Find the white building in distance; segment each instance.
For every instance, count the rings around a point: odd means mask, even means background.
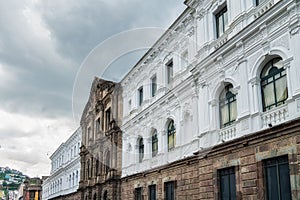
[[[82,133],[81,128],[78,128],[66,142],[61,144],[57,150],[50,156],[51,162],[51,170],[50,175],[43,183],[42,188],[43,186],[43,192],[42,199],[47,200],[56,197],[73,193],[77,191],[79,185],[80,175],[80,156],[79,156],[81,141]]]

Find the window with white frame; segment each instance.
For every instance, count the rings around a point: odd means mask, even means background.
[[[144,145],[143,138],[139,138],[138,141],[138,148],[139,162],[140,164],[143,160],[144,156]]]
[[[168,125],[167,130],[167,135],[168,139],[167,137],[168,145],[168,151],[170,151],[174,149],[176,144],[176,131],[175,127],[174,122],[175,121],[171,120]]]
[[[274,58],[267,63],[262,70],[260,78],[261,78],[261,87],[262,97],[263,111],[266,111],[278,106],[279,106],[285,103],[285,102],[288,97],[288,92],[286,75],[286,71],[283,66],[282,59],[279,57],[275,58]]]
[[[224,89],[221,93],[219,99],[220,117],[221,128],[231,125],[236,119],[237,115],[237,108],[236,99],[236,95],[231,91],[233,87],[231,84],[227,84]]]
[[[138,98],[139,106],[141,106],[143,102],[143,86],[141,86],[138,90]]]
[[[228,24],[228,13],[227,6],[224,6],[222,9],[215,14],[216,30],[216,35],[218,39],[223,33],[224,33],[227,28]]]
[[[152,134],[152,157],[155,157],[157,155],[158,151],[158,142],[157,131],[155,130]]]
[[[173,79],[173,60],[172,59],[166,64],[167,78],[167,83],[169,84]]]
[[[265,1],[266,0],[255,0],[256,6],[257,6]]]
[[[157,90],[157,78],[155,74],[151,79],[151,95],[153,98],[156,94]]]

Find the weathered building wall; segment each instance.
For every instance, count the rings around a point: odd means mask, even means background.
[[[266,182],[263,162],[267,159],[283,156],[287,156],[289,165],[292,199],[300,199],[300,147],[300,120],[294,120],[294,121],[284,124],[253,134],[215,146],[211,149],[207,149],[197,152],[195,156],[184,159],[158,168],[122,178],[122,196],[125,199],[134,199],[135,192],[135,188],[142,188],[143,199],[148,199],[148,186],[155,184],[157,192],[157,199],[165,199],[164,182],[176,181],[175,192],[176,199],[184,200],[199,199],[209,199],[214,200],[219,199],[220,184],[218,170],[233,167],[235,171],[236,191],[236,195],[237,199],[246,199],[253,200],[266,198]]]
[[[62,196],[58,196],[50,199],[48,200],[80,200],[81,198],[81,192],[75,192],[73,193],[67,194]]]

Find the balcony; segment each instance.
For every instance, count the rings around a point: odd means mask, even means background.
[[[237,125],[233,124],[229,126],[227,126],[223,128],[219,131],[219,142],[231,140],[235,138],[236,136],[236,126]]]
[[[286,120],[288,116],[288,110],[287,105],[283,105],[271,110],[267,111],[263,113],[262,113],[261,117],[262,121],[262,127],[265,128],[267,127],[276,125],[285,121],[287,121]]]

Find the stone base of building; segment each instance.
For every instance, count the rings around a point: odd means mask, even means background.
[[[104,184],[96,184],[92,186],[88,186],[84,188],[81,188],[81,199],[84,200],[97,200],[101,199],[117,200],[121,200],[121,184],[120,180],[112,180],[108,181]]]
[[[299,119],[283,124],[227,142],[217,145],[210,149],[203,150],[194,153],[194,156],[154,169],[122,178],[122,192],[121,190],[122,199],[135,199],[136,191],[141,189],[142,199],[149,199],[149,190],[151,185],[155,185],[156,191],[156,199],[166,199],[166,184],[170,182],[174,182],[174,191],[175,199],[185,200],[200,199],[208,199],[215,200],[220,199],[220,172],[226,169],[232,169],[235,177],[235,189],[236,199],[266,199],[267,192],[266,181],[266,164],[271,159],[283,158],[287,160],[290,178],[290,183],[291,199],[295,200],[300,198],[300,120]]]
[[[65,195],[61,195],[50,199],[48,200],[80,200],[81,198],[81,192],[79,191]]]

